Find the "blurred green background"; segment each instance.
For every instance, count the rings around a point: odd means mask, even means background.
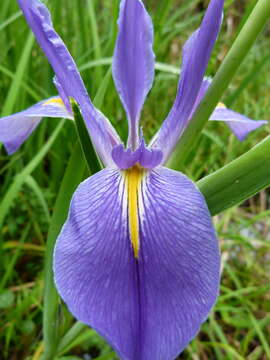
[[[21,149],[10,158],[0,147],[0,199],[6,198],[0,204],[0,257],[0,359],[16,360],[27,359],[42,360],[42,318],[43,268],[46,237],[54,204],[76,136],[73,124],[67,120],[55,141],[48,149],[44,148],[57,125],[59,119],[46,119]],[[239,207],[233,208],[214,218],[220,241],[223,268],[221,294],[214,310],[196,338],[179,358],[196,360],[217,359],[270,360],[270,292],[269,275],[270,271],[269,190],[265,190]],[[77,63],[92,99],[99,93],[99,107],[118,129],[123,139],[127,137],[127,122],[112,81],[110,64],[117,32],[118,0],[50,0],[46,2],[50,8],[55,26],[68,46]],[[20,12],[15,0],[4,0],[0,4],[0,111],[3,116],[23,109],[56,93],[52,82],[53,72],[34,39]],[[153,19],[155,31],[155,48],[157,67],[155,82],[142,114],[142,123],[147,140],[151,138],[168,112],[175,96],[181,59],[181,49],[190,34],[198,27],[208,1],[188,0],[145,0],[145,4]],[[270,119],[270,28],[261,35],[231,84],[223,101],[233,109],[255,119]],[[185,164],[185,171],[194,181],[214,171],[246,151],[266,136],[270,130],[267,126],[251,134],[245,142],[240,143],[223,123],[213,122],[206,126],[197,148],[191,153]],[[237,34],[256,2],[252,0],[226,0],[223,26],[206,74],[213,77]],[[74,342],[62,348],[58,359],[74,360],[79,359],[117,359],[108,345],[92,330],[85,328]],[[72,316],[61,306],[61,330],[64,334],[73,323]],[[38,165],[29,170],[28,164],[39,154]]]

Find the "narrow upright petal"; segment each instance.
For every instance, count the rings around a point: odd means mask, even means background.
[[[68,218],[57,240],[54,258],[54,268],[56,285],[60,294],[76,318],[93,327],[110,342],[123,360],[174,360],[197,333],[216,300],[219,287],[219,274],[220,258],[216,236],[204,198],[191,181],[182,174],[165,168],[157,168],[149,172],[138,167],[123,171],[107,168],[83,182],[76,191],[73,197]]]
[[[226,108],[221,102],[211,116],[210,120],[226,122],[237,138],[241,141],[245,139],[250,132],[268,123],[267,121],[263,120],[252,120],[243,115],[231,110]]]
[[[113,75],[116,86],[128,117],[129,125],[129,134],[128,145],[135,149],[139,143],[138,130],[138,124],[141,110],[147,95],[152,86],[154,75],[154,66],[155,58],[152,47],[153,45],[153,28],[151,20],[141,0],[122,0],[120,5],[119,30],[113,61]]]
[[[99,154],[105,165],[112,164],[111,151],[114,145],[120,143],[119,137],[109,122],[93,105],[88,95],[85,87],[73,59],[62,40],[53,28],[49,12],[45,5],[38,0],[17,0],[20,6],[30,27],[34,33],[39,44],[46,55],[53,68],[57,78],[57,82],[67,97],[73,97],[80,106],[87,127],[92,140]]]
[[[0,140],[4,145],[8,153],[11,154],[15,152],[21,145],[31,134],[38,125],[43,117],[47,117],[64,118],[73,119],[73,115],[67,110],[63,102],[60,97],[54,97],[44,100],[38,103],[26,110],[13,115],[0,118]]]
[[[159,131],[151,143],[153,147],[162,149],[164,156],[163,162],[165,162],[177,143],[186,126],[198,95],[213,47],[217,38],[220,28],[222,20],[224,0],[211,0],[199,30],[195,31],[186,43],[183,49],[183,56],[181,76],[178,87],[177,95],[173,106],[168,116],[165,120]]]

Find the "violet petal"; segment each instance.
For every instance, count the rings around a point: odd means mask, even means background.
[[[32,133],[36,128],[40,122],[43,117],[47,117],[64,118],[73,119],[73,115],[69,112],[67,110],[63,102],[60,97],[54,97],[44,100],[38,103],[24,111],[8,116],[0,118],[0,140],[4,145],[9,155],[13,154]]]
[[[84,181],[75,192],[72,200],[68,218],[57,240],[54,257],[54,270],[57,289],[70,310],[76,318],[94,328],[111,343],[121,359],[138,360],[151,360],[155,359],[172,360],[182,351],[197,333],[215,302],[219,289],[219,279],[220,258],[218,244],[207,206],[203,197],[192,182],[183,174],[161,167],[144,174],[138,193],[139,239],[140,243],[139,258],[135,258],[129,235],[127,181],[124,172],[107,168]]]
[[[89,97],[74,61],[64,43],[54,29],[49,12],[45,5],[38,0],[18,0],[21,9],[39,44],[46,55],[56,75],[57,80],[61,87],[67,98],[73,97],[79,105],[84,119],[93,143],[97,151],[105,165],[113,163],[111,156],[111,151],[114,145],[120,143],[119,137],[114,129],[105,116],[94,107]]]
[[[245,139],[250,132],[268,123],[267,121],[263,120],[252,120],[245,116],[236,112],[231,110],[224,107],[217,107],[211,116],[210,120],[227,122],[227,124],[233,132],[236,137],[241,141],[245,140]]]
[[[187,124],[199,92],[210,56],[221,26],[223,11],[224,0],[211,0],[200,27],[197,31],[193,33],[186,43],[183,49],[183,56],[181,77],[179,82],[177,94],[174,104],[168,116],[163,123],[159,131],[150,144],[155,148],[160,148],[164,153],[163,164],[167,160],[181,136]]]
[[[129,123],[129,134],[128,145],[134,149],[138,146],[139,142],[138,133],[138,124],[141,110],[147,95],[152,86],[154,75],[154,67],[155,57],[153,51],[153,28],[151,19],[146,10],[141,0],[122,0],[120,6],[120,13],[118,22],[119,28],[119,32],[116,44],[113,60],[113,77],[119,94],[127,114]]]

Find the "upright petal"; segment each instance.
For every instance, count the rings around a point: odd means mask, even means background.
[[[31,134],[35,129],[38,125],[43,117],[47,117],[64,118],[73,119],[73,115],[67,110],[63,102],[60,97],[54,97],[44,100],[38,103],[26,110],[13,115],[0,118],[0,140],[4,145],[9,155],[10,154],[14,153]]]
[[[245,139],[250,132],[268,123],[267,121],[263,120],[252,120],[243,115],[231,110],[226,108],[221,102],[211,116],[210,120],[226,122],[237,138],[241,141],[245,140]]]
[[[173,360],[185,347],[197,333],[216,300],[219,286],[219,268],[220,260],[218,246],[210,215],[203,197],[191,181],[182,174],[163,168],[147,171],[136,167],[123,172],[113,169],[105,169],[83,182],[76,191],[73,197],[68,218],[57,240],[54,259],[54,268],[56,285],[62,297],[75,317],[94,328],[109,341],[118,353],[121,359],[130,360]]]
[[[89,133],[98,153],[105,164],[112,164],[111,151],[115,143],[120,143],[119,137],[109,122],[93,105],[88,95],[82,80],[73,59],[62,40],[56,32],[53,27],[48,9],[38,0],[17,0],[20,6],[30,27],[34,33],[39,44],[43,50],[52,66],[56,75],[58,83],[67,97],[73,97],[80,106]],[[109,127],[110,133],[107,132]],[[111,141],[113,139],[113,145]]]
[[[199,30],[195,31],[186,43],[183,49],[183,56],[181,77],[179,82],[177,94],[174,104],[168,116],[165,120],[159,131],[152,141],[152,146],[162,149],[164,156],[163,162],[165,162],[177,143],[186,126],[198,95],[212,50],[219,32],[222,20],[224,0],[211,0]]]
[[[120,5],[119,30],[113,61],[113,77],[122,102],[127,113],[129,124],[129,132],[128,145],[134,149],[139,145],[138,130],[138,124],[141,110],[146,97],[152,86],[154,75],[154,66],[155,58],[152,47],[153,45],[153,28],[151,20],[141,0],[122,0]]]

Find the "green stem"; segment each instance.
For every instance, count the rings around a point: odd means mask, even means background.
[[[44,343],[45,349],[44,360],[53,360],[55,356],[58,344],[57,317],[58,297],[53,278],[53,252],[56,239],[66,218],[71,198],[76,188],[82,179],[85,169],[85,163],[79,142],[78,142],[75,146],[69,161],[69,163],[64,176],[55,206],[48,235],[46,252],[45,269],[45,280],[44,301],[43,324]]]
[[[61,340],[59,343],[57,351],[59,355],[61,353],[65,350],[66,346],[67,347],[84,331],[90,328],[86,325],[78,321],[72,327],[65,335]]]
[[[259,0],[235,41],[214,78],[203,100],[198,107],[174,151],[167,165],[171,168],[178,169],[182,166],[189,152],[196,143],[204,126],[208,120],[237,70],[250,50],[258,35],[264,27],[270,16],[270,0]]]
[[[210,211],[213,216],[229,208],[238,204],[252,196],[266,187],[270,185],[270,136],[269,136],[246,153],[222,168],[210,175],[204,178],[197,183],[198,187],[205,197]]]

